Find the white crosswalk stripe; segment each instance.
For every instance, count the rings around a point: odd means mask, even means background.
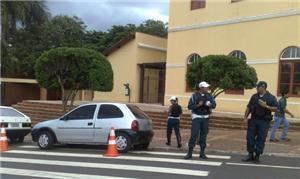
[[[77,167],[90,168],[108,169],[125,170],[135,171],[150,172],[160,173],[173,174],[181,175],[202,176],[206,176],[210,173],[207,171],[196,170],[182,169],[178,169],[162,167],[154,167],[146,166],[130,165],[114,164],[100,163],[78,162],[61,161],[55,160],[45,160],[35,159],[17,158],[5,157],[1,157],[0,160],[2,162],[9,162],[22,163],[39,164],[44,165],[42,164],[61,166]]]
[[[177,159],[163,158],[148,157],[136,156],[120,156],[115,158],[111,158],[109,159],[122,160],[133,160],[142,161],[161,162],[175,163],[194,164],[202,165],[215,166],[219,166],[223,163],[221,162],[204,161],[192,160]],[[33,151],[25,151],[14,150],[6,152],[9,153],[27,154],[34,155],[41,155],[56,156],[75,157],[95,158],[109,158],[102,155],[96,154],[87,154],[75,153],[57,152],[53,152]]]
[[[36,146],[24,145],[26,146],[21,146],[16,149],[5,152],[5,154],[0,157],[0,161],[2,164],[9,163],[9,167],[3,164],[0,168],[0,174],[32,177],[49,178],[56,178],[60,179],[71,178],[77,179],[78,178],[101,178],[108,179],[121,178],[127,179],[126,176],[122,177],[119,172],[114,174],[114,172],[107,174],[100,173],[100,175],[90,174],[80,174],[72,173],[72,167],[78,167],[88,169],[98,169],[103,171],[110,170],[136,172],[148,172],[149,174],[154,173],[158,175],[165,174],[184,176],[201,177],[206,177],[210,175],[209,166],[218,167],[225,163],[222,161],[187,160],[181,159],[184,153],[168,152],[140,151],[133,151],[129,154],[111,158],[106,157],[100,154],[84,153],[76,153],[69,151],[62,152],[58,151],[46,151],[36,150]],[[30,166],[35,168],[20,168],[20,169],[10,167],[13,164],[30,164]],[[221,159],[225,160],[230,159],[230,156],[214,155],[210,155],[211,158]],[[64,167],[70,167],[70,171],[62,171],[53,169],[53,165],[55,168]],[[132,178],[130,172],[127,177]],[[139,161],[146,164],[135,163]],[[93,159],[93,161],[85,160],[87,159]],[[35,167],[35,165],[44,167]],[[49,158],[50,156],[55,158]],[[179,166],[185,166],[183,168]],[[115,176],[109,176],[111,175],[117,175]]]
[[[6,168],[0,167],[0,174],[14,175],[21,176],[39,177],[42,178],[61,179],[71,179],[69,178],[76,179],[100,179],[98,178],[105,179],[129,179],[131,178],[119,177],[114,177],[98,175],[94,175],[76,174],[60,172],[54,172],[35,170],[22,169],[18,169]]]

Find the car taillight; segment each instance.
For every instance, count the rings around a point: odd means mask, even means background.
[[[139,124],[137,120],[134,120],[131,125],[131,129],[136,132],[140,131],[139,130]]]

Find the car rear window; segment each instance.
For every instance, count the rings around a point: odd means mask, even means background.
[[[98,119],[99,119],[103,118],[101,119],[114,118],[120,118],[124,117],[124,114],[123,113],[117,106],[108,104],[102,104],[100,107],[100,109],[98,115]]]
[[[141,109],[136,106],[132,105],[127,105],[127,106],[130,110],[135,116],[136,118],[141,119],[149,119],[149,118]]]
[[[22,114],[12,109],[4,108],[0,108],[0,116],[16,117],[24,117]]]

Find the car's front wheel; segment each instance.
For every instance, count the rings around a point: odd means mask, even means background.
[[[120,132],[121,133],[116,133],[116,142],[117,150],[121,153],[126,153],[131,149],[132,145],[132,141],[131,139],[126,133]]]
[[[37,143],[40,149],[49,149],[53,147],[54,141],[54,137],[52,133],[48,131],[43,131],[39,134]]]

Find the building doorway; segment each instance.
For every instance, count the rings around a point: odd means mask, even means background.
[[[140,93],[140,102],[143,103],[150,103],[163,104],[164,100],[165,86],[165,79],[166,63],[146,63],[142,64],[139,64],[141,70]]]

